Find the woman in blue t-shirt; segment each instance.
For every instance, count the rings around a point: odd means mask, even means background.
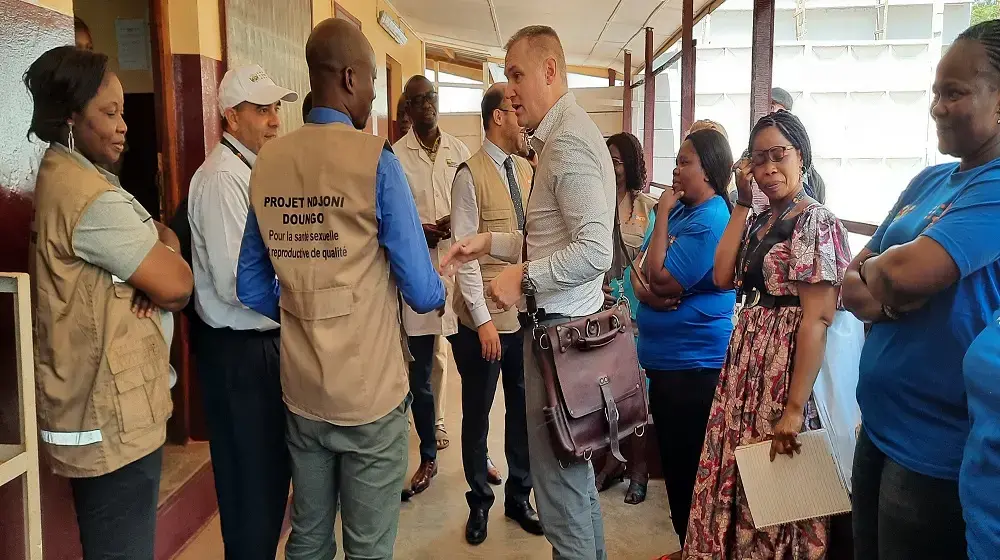
[[[968,347],[989,322],[992,310],[1000,308],[1000,95],[1000,21],[987,21],[964,31],[937,65],[931,114],[936,122],[939,150],[962,161],[927,168],[915,177],[865,248],[850,265],[842,290],[844,305],[859,318],[872,324],[861,358],[857,395],[864,424],[857,444],[853,472],[853,516],[856,558],[962,558],[966,553],[965,530],[959,496],[959,473],[970,424],[961,363]]]
[[[673,186],[661,195],[654,225],[644,244],[645,255],[638,274],[631,274],[631,284],[640,303],[637,311],[639,360],[649,379],[650,409],[654,421],[674,529],[683,542],[701,449],[713,396],[733,326],[731,319],[735,302],[735,291],[718,289],[713,282],[713,261],[716,248],[732,213],[726,193],[733,161],[728,141],[717,130],[705,129],[691,133],[680,146],[673,175]],[[666,310],[663,303],[671,299],[673,310]]]
[[[965,357],[963,366],[970,422],[970,434],[967,440],[959,480],[960,496],[967,528],[968,556],[971,560],[993,560],[1000,556],[1000,378],[997,374],[1000,369],[1000,313],[998,313],[971,345]]]

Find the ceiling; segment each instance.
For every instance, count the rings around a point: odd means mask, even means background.
[[[393,0],[393,4],[409,25],[429,43],[442,45],[453,50],[500,58],[504,57],[503,46],[509,37],[520,28],[535,24],[550,25],[558,32],[567,55],[567,64],[612,68],[623,71],[625,49],[631,50],[633,71],[644,64],[645,26],[654,29],[654,51],[658,49],[680,29],[682,0]],[[714,0],[694,0],[694,12],[696,16],[712,4]]]

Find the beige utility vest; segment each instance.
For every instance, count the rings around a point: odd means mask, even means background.
[[[400,405],[409,390],[406,365],[401,344],[400,312],[397,287],[391,275],[386,251],[379,244],[375,209],[378,160],[387,143],[382,139],[356,130],[345,124],[310,124],[266,144],[256,160],[250,180],[250,201],[280,284],[281,332],[281,380],[285,402],[293,413],[343,426],[363,425],[378,420]]]
[[[479,213],[479,232],[511,233],[518,230],[517,218],[509,189],[490,155],[481,149],[462,165],[468,167],[472,176]],[[514,332],[519,329],[516,306],[504,312],[498,308],[488,296],[486,302],[494,324],[499,332]],[[517,181],[522,201],[522,208],[526,209],[533,174],[530,164],[524,159],[517,156],[512,156]],[[484,288],[484,293],[489,284],[509,263],[485,255],[479,261]],[[454,307],[460,322],[470,329],[476,329],[467,304],[459,291],[455,290]]]
[[[130,310],[134,287],[113,278],[112,274],[77,257],[73,248],[73,230],[85,211],[98,196],[115,188],[96,168],[86,168],[69,154],[50,148],[45,154],[38,173],[29,270],[31,274],[35,302],[37,413],[42,442],[56,474],[69,477],[90,477],[110,473],[156,450],[165,443],[166,423],[172,411],[169,383],[169,355],[159,316],[140,319]]]

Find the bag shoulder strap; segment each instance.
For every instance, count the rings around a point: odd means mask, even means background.
[[[614,222],[613,237],[617,239],[618,247],[623,253],[627,262],[626,269],[631,268],[635,277],[636,277],[640,284],[646,291],[650,291],[649,287],[641,272],[637,268],[624,241],[621,231],[620,219],[618,215],[617,206],[614,210]]]

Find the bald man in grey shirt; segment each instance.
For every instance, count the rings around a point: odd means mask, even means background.
[[[612,235],[616,190],[613,164],[601,132],[568,91],[564,53],[554,29],[534,25],[517,32],[508,43],[505,64],[507,91],[520,125],[534,131],[532,143],[539,159],[525,215],[526,240],[523,234],[482,233],[455,244],[442,264],[448,273],[457,265],[486,254],[514,263],[526,244],[527,262],[510,266],[492,281],[488,291],[491,298],[504,309],[519,302],[525,292],[533,292],[548,325],[595,313],[603,306],[603,276],[612,263]],[[531,349],[531,337],[525,337],[524,350],[526,407],[530,466],[538,513],[555,559],[602,560],[607,559],[601,511],[590,462],[561,466],[555,456],[543,412],[546,391]]]

